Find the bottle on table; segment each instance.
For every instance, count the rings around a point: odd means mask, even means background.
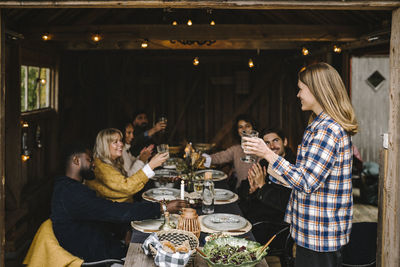
[[[205,214],[209,214],[214,213],[214,199],[215,195],[214,188],[214,184],[212,180],[212,173],[210,172],[206,172],[204,178],[203,190],[202,195],[202,212]]]

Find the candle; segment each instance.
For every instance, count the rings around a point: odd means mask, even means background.
[[[180,190],[181,188],[180,192],[180,196],[181,200],[184,200],[184,191],[185,193],[184,186],[185,188],[184,180],[181,180],[181,183]]]

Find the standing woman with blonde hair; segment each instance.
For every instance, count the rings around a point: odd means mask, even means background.
[[[287,183],[293,190],[286,210],[285,221],[291,224],[291,235],[297,244],[295,266],[342,266],[341,248],[348,243],[351,229],[353,210],[352,185],[351,177],[352,171],[352,144],[350,136],[357,133],[358,126],[351,103],[341,78],[333,67],[325,63],[318,63],[309,66],[299,72],[298,77],[298,83],[299,91],[297,95],[301,102],[302,111],[313,111],[309,123],[304,133],[301,145],[298,147],[296,164],[291,164],[268,148],[261,138],[247,138],[245,150],[267,160],[274,171],[281,176],[283,183]],[[270,178],[278,183],[278,179]]]
[[[122,133],[119,129],[109,128],[100,131],[97,136],[94,151],[94,160],[95,170],[94,168],[95,179],[86,181],[86,183],[89,187],[97,192],[99,196],[117,202],[133,202],[133,195],[141,190],[148,181],[148,179],[154,176],[153,169],[159,166],[168,159],[168,153],[156,154],[142,169],[130,176],[128,176],[124,168],[124,164],[122,156],[122,150],[123,146],[122,139]]]

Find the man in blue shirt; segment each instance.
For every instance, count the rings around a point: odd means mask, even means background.
[[[93,164],[88,150],[83,146],[70,146],[66,154],[65,161],[65,176],[58,177],[55,182],[52,200],[51,217],[54,232],[61,246],[72,254],[81,258],[87,261],[97,261],[112,258],[120,259],[126,256],[127,248],[111,230],[113,224],[126,224],[133,220],[141,220],[154,218],[158,218],[162,210],[167,210],[172,213],[175,213],[185,206],[185,201],[172,201],[162,207],[159,203],[144,202],[128,203],[118,203],[97,197],[95,191],[90,189],[82,183],[86,179],[91,179],[93,177]]]

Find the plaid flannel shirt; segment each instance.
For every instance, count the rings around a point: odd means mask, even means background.
[[[186,265],[190,259],[192,252],[186,253],[169,253],[165,251],[156,234],[157,233],[152,233],[144,242],[142,245],[143,250],[146,255],[150,255],[150,251],[149,246],[151,244],[155,247],[157,251],[157,255],[155,257],[154,261],[156,266],[165,267],[182,267]]]
[[[339,249],[349,241],[352,221],[353,209],[352,186],[352,149],[351,139],[344,129],[327,114],[322,111],[306,129],[301,144],[298,149],[296,165],[291,164],[280,156],[273,164],[273,169],[287,181],[293,188],[285,216],[285,221],[291,224],[291,234],[296,244],[314,251],[322,252],[335,251]],[[272,176],[271,180],[276,181]]]

